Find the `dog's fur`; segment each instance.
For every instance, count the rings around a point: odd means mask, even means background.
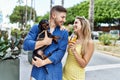
[[[47,31],[47,33],[48,37],[53,39],[53,40],[57,45],[57,42],[59,38],[58,36],[55,36],[51,34],[48,30],[49,28],[49,24],[48,20],[43,19],[43,20],[40,21],[38,27],[40,29],[40,33],[38,34],[37,41],[42,40],[44,39],[45,35],[45,31]],[[44,51],[48,46],[45,45],[45,46],[39,48],[33,51],[33,56],[32,56],[35,61],[34,55],[35,56],[36,56],[44,60],[45,59],[51,55],[52,54],[50,54],[46,56],[43,54],[44,55],[39,55],[38,52],[39,50]]]

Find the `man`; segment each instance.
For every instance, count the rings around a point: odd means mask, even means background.
[[[62,26],[66,19],[66,14],[67,12],[65,8],[61,6],[55,6],[53,7],[52,8],[50,12],[50,18],[49,23],[50,29],[48,31],[53,34],[53,35],[58,36],[60,37],[57,44],[55,44],[52,40],[52,38],[49,38],[46,33],[45,36],[44,40],[40,41],[36,41],[37,36],[39,32],[38,25],[35,25],[33,26],[28,34],[25,39],[24,42],[23,46],[24,50],[34,50],[45,45],[50,45],[45,49],[44,53],[45,55],[49,55],[51,53],[53,54],[44,60],[41,59],[37,57],[34,58],[37,60],[32,59],[33,68],[32,69],[31,76],[31,80],[35,79],[36,80],[62,80],[62,65],[61,61],[65,53],[68,41],[68,32],[65,30],[60,30],[61,26]],[[47,68],[47,73],[46,71]]]

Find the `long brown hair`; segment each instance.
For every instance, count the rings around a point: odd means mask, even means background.
[[[80,30],[82,35],[83,35],[82,49],[81,53],[83,56],[86,52],[87,47],[88,43],[91,38],[91,33],[90,24],[88,20],[84,17],[81,17],[77,16],[76,19],[80,19],[79,20],[81,23],[81,30]]]

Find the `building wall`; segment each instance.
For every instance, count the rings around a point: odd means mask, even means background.
[[[98,31],[109,32],[111,30],[120,30],[120,25],[116,26],[110,26],[106,27],[106,26],[94,27],[94,31]]]

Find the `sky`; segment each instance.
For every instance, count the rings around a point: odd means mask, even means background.
[[[17,1],[19,0],[0,0],[0,12],[1,10],[3,15],[3,19],[4,21],[7,15],[11,15],[16,5],[17,6],[18,5]],[[34,5],[33,6],[35,9],[37,13],[37,16],[42,16],[49,11],[50,11],[50,0],[32,0],[35,1]],[[64,0],[64,7],[67,8],[71,7],[85,0]],[[53,0],[54,3],[53,6],[56,5],[61,5],[61,0]],[[28,1],[28,5],[31,6],[31,0],[27,0]],[[26,0],[23,0],[24,2],[21,4],[24,5],[26,4]]]

